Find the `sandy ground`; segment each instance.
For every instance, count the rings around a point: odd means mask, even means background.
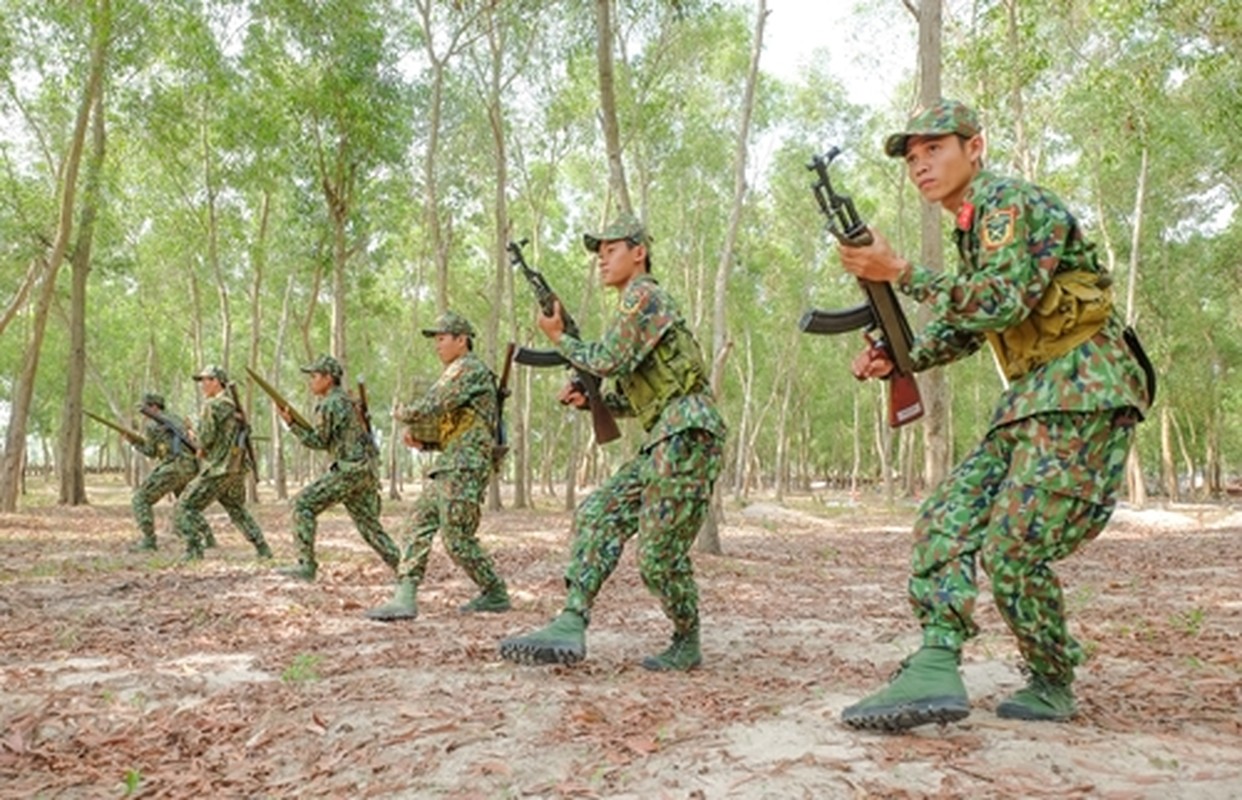
[[[584,663],[572,668],[521,668],[498,659],[498,640],[540,626],[558,611],[569,518],[557,510],[486,513],[481,536],[510,583],[516,609],[501,615],[466,616],[455,610],[474,593],[437,544],[420,598],[419,620],[389,625],[367,621],[361,612],[389,597],[389,576],[342,515],[329,511],[320,528],[321,577],[313,586],[276,577],[219,513],[211,516],[220,544],[203,563],[186,568],[167,528],[169,505],[160,505],[161,551],[150,555],[125,552],[135,535],[123,489],[91,489],[92,506],[70,509],[50,507],[0,518],[0,798],[200,797],[465,798],[1242,798],[1242,512],[1225,506],[1119,512],[1101,538],[1060,567],[1074,628],[1093,656],[1076,683],[1081,713],[1068,725],[1020,723],[996,718],[995,704],[1022,684],[1014,648],[990,604],[978,616],[985,633],[967,647],[963,668],[974,711],[963,723],[893,735],[854,732],[838,723],[840,709],[882,683],[919,639],[903,596],[912,505],[892,509],[818,497],[729,507],[722,535],[725,556],[697,556],[704,624],[704,668],[689,674],[648,674],[636,662],[666,645],[667,626],[627,555],[598,600]],[[267,498],[256,510],[281,563],[293,557],[287,506]],[[387,502],[384,521],[397,531],[409,505]]]

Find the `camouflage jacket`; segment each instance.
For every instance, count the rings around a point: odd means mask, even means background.
[[[335,469],[346,472],[376,470],[376,449],[362,422],[360,411],[344,389],[339,386],[335,386],[322,397],[315,409],[316,423],[314,428],[306,428],[294,423],[290,429],[304,445],[312,449],[328,451],[333,459]]]
[[[180,440],[168,425],[144,415],[145,423],[144,432],[145,445],[134,445],[137,450],[147,457],[159,459],[160,464],[170,463],[182,459],[194,460],[196,457],[194,452]]]
[[[619,415],[636,415],[647,434],[642,448],[647,448],[672,435],[688,429],[703,429],[723,439],[727,429],[711,394],[700,348],[687,326],[677,303],[651,276],[644,274],[633,279],[620,294],[617,311],[599,342],[585,342],[567,335],[561,337],[557,348],[574,366],[603,378],[615,378],[615,388],[605,395],[606,402]]]
[[[201,467],[201,475],[216,476],[241,473],[245,471],[244,445],[239,441],[240,425],[233,402],[226,392],[222,391],[208,400],[201,414],[197,434],[199,445],[204,454]]]
[[[1049,288],[1054,274],[1078,270],[1099,274],[1104,273],[1078,223],[1059,198],[1048,191],[1021,179],[999,177],[983,169],[971,180],[954,232],[960,261],[955,274],[916,266],[901,291],[932,308],[932,320],[916,337],[911,353],[917,371],[957,360],[978,350],[988,332],[1004,331],[1022,323]],[[1122,338],[1123,326],[1115,311],[1100,331],[1086,342],[1013,380],[998,402],[990,424],[994,428],[1044,411],[1093,411],[1132,407],[1144,412],[1148,403],[1142,370]]]
[[[398,421],[408,424],[420,419],[434,418],[439,421],[441,451],[427,474],[433,475],[442,471],[460,469],[491,470],[498,410],[497,399],[497,381],[493,372],[473,352],[469,351],[446,366],[442,374],[421,399],[397,412]]]

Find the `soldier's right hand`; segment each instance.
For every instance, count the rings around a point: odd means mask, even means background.
[[[424,443],[414,437],[411,430],[406,429],[403,434],[403,441],[406,446],[416,449],[422,450],[424,446]]]
[[[577,408],[582,409],[587,407],[589,401],[580,384],[573,381],[569,381],[564,386],[559,393],[557,397],[558,401],[564,405],[571,405]]]

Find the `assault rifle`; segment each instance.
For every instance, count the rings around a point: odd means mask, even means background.
[[[270,398],[278,410],[288,413],[293,423],[303,428],[310,429],[314,427],[275,387],[256,372],[247,366],[246,371],[250,377]]]
[[[199,448],[198,444],[183,426],[173,419],[162,412],[152,410],[150,406],[144,405],[139,408],[139,412],[158,423],[173,434],[174,440],[182,447],[187,448],[190,454],[195,455]],[[173,452],[179,456],[179,447]]]
[[[497,387],[497,418],[495,434],[495,443],[493,463],[499,465],[509,449],[507,437],[507,430],[504,420],[504,405],[511,392],[509,384],[516,348],[516,343],[510,342],[507,346],[501,374]]]
[[[252,441],[250,425],[241,404],[235,380],[227,385],[235,408],[234,412],[239,424],[239,430],[237,436],[237,441],[244,449],[244,454],[249,463],[249,467],[258,481],[259,477],[257,461]]]
[[[139,447],[146,447],[146,442],[145,437],[141,434],[120,424],[86,410],[82,410],[84,414],[91,419],[117,432],[130,443]]]
[[[889,426],[895,428],[919,419],[924,412],[910,354],[913,337],[909,325],[890,284],[859,279],[859,283],[867,299],[865,303],[842,310],[828,311],[813,309],[804,313],[799,322],[801,332],[816,334],[838,334],[860,329],[873,349],[879,349],[895,366],[887,378],[889,382]],[[825,217],[827,230],[844,246],[859,247],[871,244],[873,237],[860,217],[851,198],[834,191],[829,178],[828,165],[841,153],[838,147],[832,147],[822,156],[816,155],[806,167],[818,176],[811,187],[821,211]],[[880,338],[872,336],[877,330]]]
[[[375,439],[369,407],[365,379],[360,376],[357,381],[358,393],[358,398],[357,411],[368,441],[374,454],[378,454],[379,450]]]
[[[553,350],[535,350],[523,347],[516,350],[513,359],[517,363],[533,367],[570,366],[575,373],[571,383],[587,397],[591,414],[596,442],[602,445],[619,438],[621,434],[611,411],[606,405],[601,390],[601,381],[598,376],[572,366],[562,355]],[[507,246],[511,264],[520,269],[534,292],[544,316],[551,315],[559,299],[542,274],[528,266],[521,250],[527,240],[516,242],[510,241]],[[561,316],[564,327],[564,333],[575,338],[581,338],[578,327],[561,302]]]

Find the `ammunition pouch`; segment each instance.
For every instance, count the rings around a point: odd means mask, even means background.
[[[704,391],[707,386],[707,374],[697,344],[682,322],[670,329],[636,371],[618,379],[618,385],[645,430],[650,430],[671,399]]]
[[[1076,270],[1056,274],[1044,295],[1022,323],[1004,331],[986,333],[987,337],[995,352],[1006,377],[1013,380],[1071,351],[1091,338],[1102,329],[1110,316],[1113,305],[1112,289],[1107,276],[1084,270]]]

